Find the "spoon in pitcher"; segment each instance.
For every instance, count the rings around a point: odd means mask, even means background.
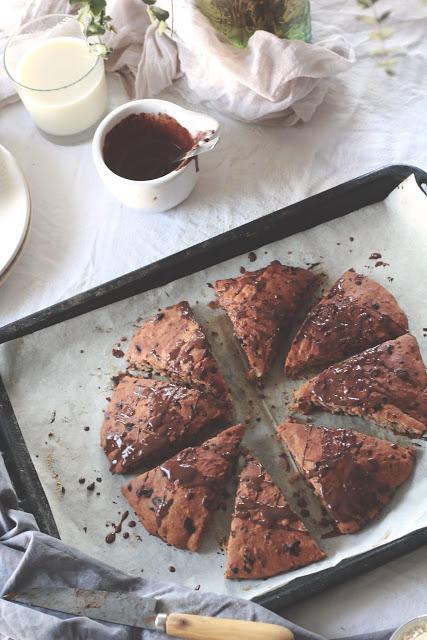
[[[196,142],[195,145],[186,152],[181,156],[177,158],[176,162],[178,163],[176,170],[180,169],[185,164],[192,158],[212,150],[215,147],[219,140],[219,136],[211,138],[208,137],[203,139]]]

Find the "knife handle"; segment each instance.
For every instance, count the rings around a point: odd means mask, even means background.
[[[293,640],[294,637],[291,631],[284,627],[273,624],[232,619],[217,618],[179,613],[173,613],[166,616],[165,630],[168,635],[186,640]]]

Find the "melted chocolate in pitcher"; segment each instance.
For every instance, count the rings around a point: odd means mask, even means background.
[[[108,168],[116,174],[126,179],[140,181],[156,179],[169,173],[179,166],[182,155],[193,147],[195,141],[188,130],[172,117],[163,113],[155,114],[139,113],[129,115],[121,121],[106,135],[103,147],[103,157]]]

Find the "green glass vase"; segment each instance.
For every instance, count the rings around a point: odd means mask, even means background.
[[[239,47],[246,47],[249,39],[256,30],[264,30],[272,33],[281,38],[303,40],[307,42],[311,42],[310,0],[196,0],[197,6],[211,22],[217,30],[233,44]]]

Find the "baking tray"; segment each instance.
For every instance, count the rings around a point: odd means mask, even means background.
[[[112,281],[6,326],[0,329],[0,343],[9,341],[112,303],[155,288],[288,236],[342,216],[384,199],[404,179],[413,173],[419,186],[427,183],[427,174],[418,168],[406,166],[393,166],[360,177],[273,213]],[[47,500],[26,446],[5,389],[0,380],[0,449],[5,452],[5,462],[23,508],[33,513],[42,531],[58,537],[58,530]],[[313,594],[361,572],[370,569],[411,550],[427,541],[427,529],[422,529],[347,560],[334,567],[294,580],[286,586],[273,590],[254,599],[270,609],[277,609]]]

